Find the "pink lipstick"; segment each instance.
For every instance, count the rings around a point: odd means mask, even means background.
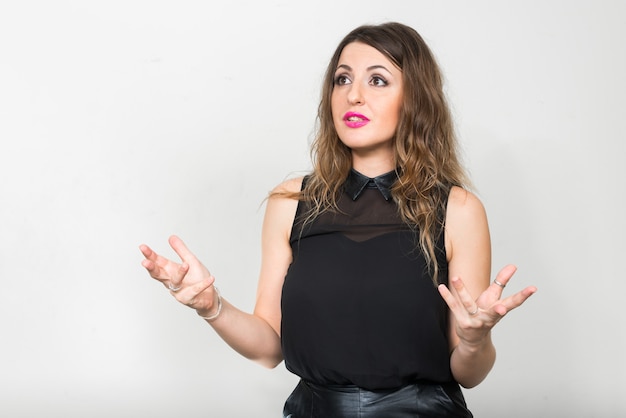
[[[363,115],[358,113],[352,112],[348,112],[344,115],[343,119],[346,125],[351,128],[359,128],[366,125],[369,121],[369,119]]]

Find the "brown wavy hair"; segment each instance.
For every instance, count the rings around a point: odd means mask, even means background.
[[[458,157],[457,144],[452,120],[443,89],[443,79],[438,65],[432,53],[421,36],[413,29],[400,23],[390,22],[378,25],[366,25],[358,27],[345,36],[338,46],[327,67],[317,117],[318,127],[311,151],[313,170],[303,191],[291,196],[311,203],[312,209],[306,220],[310,220],[325,210],[336,210],[342,186],[352,166],[351,151],[339,138],[334,126],[331,109],[331,97],[334,86],[334,75],[344,46],[354,42],[364,43],[378,50],[401,70],[403,79],[403,101],[400,118],[393,141],[398,180],[392,188],[392,194],[403,220],[418,233],[417,244],[422,248],[435,284],[439,270],[436,255],[436,241],[443,231],[447,199],[452,186],[465,187],[468,183],[467,177]]]

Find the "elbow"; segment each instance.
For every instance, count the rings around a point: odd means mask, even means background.
[[[465,371],[458,373],[453,372],[453,376],[455,380],[462,388],[467,389],[471,389],[477,386],[485,380],[491,368],[490,366],[477,370]]]
[[[277,356],[279,357],[274,357],[262,358],[254,360],[255,362],[268,369],[273,369],[277,367],[281,363],[283,359],[282,356]]]
[[[475,381],[462,382],[462,381],[457,382],[462,388],[467,389],[471,389],[479,385],[483,380],[482,378],[481,380]]]

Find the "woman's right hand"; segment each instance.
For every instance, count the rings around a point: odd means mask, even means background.
[[[158,254],[145,244],[140,245],[140,250],[145,258],[142,262],[142,266],[147,270],[151,277],[162,283],[179,302],[191,308],[195,309],[200,316],[207,317],[215,313],[217,309],[217,294],[213,285],[215,280],[208,270],[186,246],[178,236],[171,236],[168,241],[171,246],[181,259],[181,263],[174,262]]]

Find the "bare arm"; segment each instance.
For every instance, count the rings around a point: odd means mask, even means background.
[[[291,260],[291,249],[289,245],[289,236],[297,205],[297,200],[271,196],[268,200],[263,226],[262,239],[262,263],[258,286],[256,306],[252,314],[241,311],[223,298],[221,312],[215,320],[207,321],[222,338],[225,342],[242,355],[267,367],[274,367],[282,361],[280,338],[280,303],[283,280]],[[206,267],[192,254],[178,237],[172,236],[169,243],[181,259],[182,263],[176,263],[157,254],[145,245],[139,246],[146,259],[141,263],[155,279],[170,287],[170,293],[180,302],[196,310],[201,317],[209,317],[217,312],[217,294],[213,285],[215,280]],[[299,179],[288,181],[276,189],[297,191],[301,183]]]
[[[482,382],[492,368],[495,361],[496,351],[491,339],[491,329],[507,312],[519,306],[537,290],[532,286],[510,297],[501,300],[503,288],[515,272],[515,266],[507,266],[501,270],[496,279],[502,286],[490,282],[491,248],[487,218],[481,202],[472,194],[459,188],[453,188],[450,195],[446,220],[446,247],[449,265],[449,288],[441,284],[439,290],[451,310],[450,332],[451,354],[450,363],[452,372],[456,380],[464,387],[473,387]]]

